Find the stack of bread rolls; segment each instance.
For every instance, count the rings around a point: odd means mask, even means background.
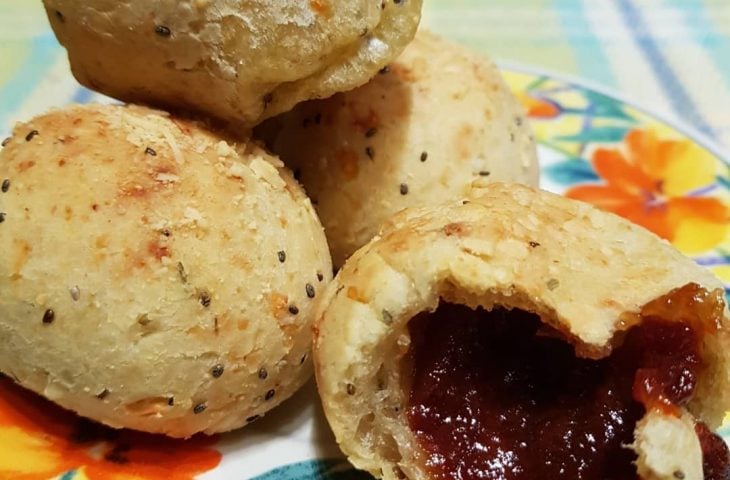
[[[727,312],[718,281],[655,236],[612,215],[539,190],[535,142],[522,109],[490,60],[418,28],[421,0],[276,0],[94,1],[44,0],[51,25],[67,52],[78,82],[129,104],[69,106],[18,124],[0,153],[0,371],[20,384],[79,414],[108,425],[182,437],[228,431],[250,424],[290,396],[316,371],[323,407],[341,448],[355,466],[384,479],[537,478],[560,458],[576,458],[576,478],[613,478],[613,468],[642,479],[721,478],[729,459],[713,433],[730,400]],[[596,431],[609,437],[588,454],[568,441],[552,445],[547,461],[537,447],[515,451],[499,431],[458,429],[446,412],[459,388],[478,393],[483,373],[467,373],[453,386],[439,376],[457,364],[486,368],[462,330],[480,325],[505,325],[525,351],[516,360],[519,372],[546,337],[569,356],[569,365],[621,371],[608,377],[625,395],[624,435],[608,435],[605,421]],[[576,430],[572,407],[607,389],[601,381],[577,392],[540,381],[510,406],[467,393],[463,404],[487,409],[463,420],[474,425],[488,417],[509,419],[516,404],[524,420],[550,417],[560,437]],[[682,329],[682,370],[668,369],[669,347],[636,358],[631,339],[655,335],[656,329]],[[528,445],[540,428],[525,424],[514,445]],[[487,389],[498,393],[514,384],[506,377]],[[542,387],[563,400],[544,403]],[[657,345],[677,345],[666,334]],[[619,467],[600,458],[622,458]]]

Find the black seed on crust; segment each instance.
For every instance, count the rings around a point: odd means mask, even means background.
[[[199,414],[203,412],[207,409],[207,405],[205,402],[201,402],[201,403],[196,404],[193,409],[193,413],[195,414]]]
[[[299,309],[295,305],[291,305],[288,307],[288,311],[293,315],[297,315],[299,313]]]
[[[347,393],[347,394],[351,396],[355,394],[356,393],[356,389],[354,385],[350,383],[348,383],[346,387]]]
[[[262,380],[264,380],[268,377],[268,373],[265,367],[261,367],[258,372],[258,378]]]
[[[279,262],[284,263],[286,260],[286,253],[284,250],[282,250],[278,252],[277,251],[277,255]]]
[[[272,399],[275,395],[275,391],[274,389],[270,389],[270,390],[266,392],[265,397],[264,397],[266,401],[268,401]]]
[[[157,25],[154,30],[157,35],[161,37],[170,37],[171,35],[171,31],[169,27],[162,25]]]
[[[313,285],[309,283],[307,283],[305,287],[306,292],[308,297],[310,298],[314,298],[316,294],[316,293],[315,289]]]
[[[209,294],[205,292],[204,292],[199,295],[199,301],[202,306],[206,308],[210,306],[211,302],[211,298]]]
[[[45,324],[50,324],[54,322],[55,318],[55,314],[54,310],[49,308],[50,309],[46,309],[42,318],[42,322]]]
[[[156,156],[157,154],[157,152],[153,149],[150,147],[146,147],[145,152],[145,154],[152,156]]]
[[[216,378],[220,378],[223,375],[224,371],[224,366],[221,364],[217,364],[211,369],[211,373],[212,377]]]
[[[4,179],[1,186],[0,185],[0,190],[4,193],[5,193],[9,190],[10,186],[10,180],[8,179]]]
[[[39,135],[39,131],[37,130],[32,130],[26,135],[25,140],[26,142],[30,142],[35,136]]]

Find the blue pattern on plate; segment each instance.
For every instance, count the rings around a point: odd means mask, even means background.
[[[577,183],[596,182],[600,180],[598,176],[590,163],[583,159],[577,158],[562,161],[544,168],[542,173],[548,177],[551,181],[563,186],[569,186]]]

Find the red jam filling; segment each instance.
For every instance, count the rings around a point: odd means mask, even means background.
[[[660,408],[671,415],[693,394],[701,364],[699,335],[691,322],[680,323],[653,316],[644,317],[640,325],[629,329],[619,347],[604,360],[590,360],[577,357],[569,344],[553,335],[547,334],[538,317],[522,311],[498,309],[489,312],[443,303],[435,312],[420,314],[411,320],[411,388],[408,411],[409,424],[419,441],[431,477],[435,479],[541,479],[558,478],[607,480],[636,479],[635,454],[623,446],[632,443],[635,425],[648,408]],[[706,479],[730,479],[727,445],[700,423],[698,433],[703,450]]]

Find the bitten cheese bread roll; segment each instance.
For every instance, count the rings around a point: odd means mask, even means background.
[[[322,228],[302,190],[279,161],[250,143],[234,143],[199,124],[140,107],[88,106],[57,110],[16,126],[0,153],[0,371],[21,385],[81,415],[109,425],[184,437],[200,432],[222,432],[246,425],[287,398],[311,376],[310,353],[313,302],[331,277],[331,262]]]
[[[725,479],[730,472],[727,446],[710,430],[718,426],[730,401],[728,318],[721,282],[659,238],[621,218],[575,201],[519,185],[495,184],[478,190],[471,201],[434,208],[408,209],[396,216],[375,239],[350,258],[322,297],[315,326],[314,365],[325,412],[340,446],[354,465],[384,479],[631,479]]]
[[[128,102],[147,103],[174,109],[192,110],[245,126],[251,126],[263,119],[287,110],[302,100],[326,97],[364,84],[381,68],[397,56],[413,37],[420,19],[421,0],[96,0],[81,2],[74,0],[43,0],[50,22],[60,42],[67,49],[73,73],[82,84],[97,91]]]
[[[463,197],[473,182],[510,181],[537,185],[539,172],[535,145],[522,110],[492,62],[462,47],[426,32],[419,33],[400,58],[364,87],[328,99],[301,104],[292,111],[269,121],[257,130],[257,135],[297,173],[313,201],[325,228],[336,266],[340,266],[348,256],[371,239],[385,220],[405,207],[437,204]]]

